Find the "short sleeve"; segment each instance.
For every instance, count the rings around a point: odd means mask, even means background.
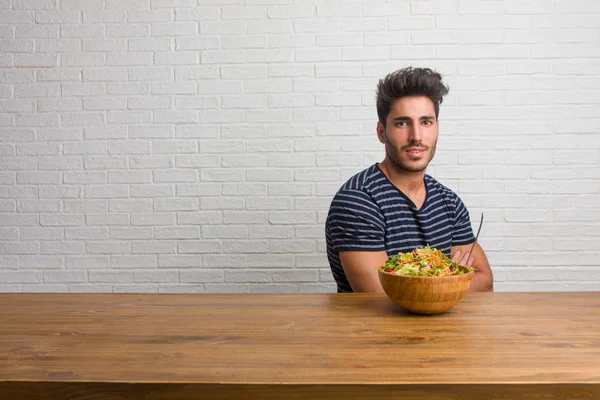
[[[472,244],[475,240],[471,224],[469,213],[466,207],[460,198],[456,195],[455,204],[455,213],[452,240],[452,245],[456,246]]]
[[[366,251],[370,252],[385,251],[385,225],[383,216],[380,210],[369,195],[361,191],[355,190],[341,190],[333,198],[327,219],[327,225],[328,237],[332,250],[338,253],[342,251]]]

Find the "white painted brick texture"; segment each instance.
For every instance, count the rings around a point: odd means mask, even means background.
[[[441,72],[451,89],[441,108],[441,129],[437,155],[428,171],[463,197],[475,224],[482,211],[486,216],[480,240],[494,269],[496,290],[600,290],[600,33],[600,3],[595,0],[502,1],[473,0],[353,1],[269,1],[125,0],[81,1],[13,0],[0,3],[0,291],[149,292],[172,293],[236,292],[334,292],[325,252],[324,223],[332,195],[348,177],[384,157],[376,135],[375,85],[387,73],[407,65],[431,67]]]

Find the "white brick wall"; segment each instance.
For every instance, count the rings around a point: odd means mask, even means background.
[[[324,251],[323,225],[331,196],[347,177],[384,157],[375,135],[374,89],[379,77],[407,65],[435,67],[452,88],[441,109],[439,150],[429,172],[459,193],[471,209],[474,225],[483,210],[486,219],[481,238],[494,270],[497,290],[600,290],[600,268],[600,3],[596,0],[503,1],[499,0],[330,1],[85,0],[0,0],[0,291],[157,292],[305,292],[334,290]]]

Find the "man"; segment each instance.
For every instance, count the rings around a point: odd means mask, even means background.
[[[385,262],[389,256],[411,251],[418,247],[427,245],[441,250],[459,264],[476,267],[476,271],[471,287],[473,291],[493,291],[492,272],[485,254],[478,242],[470,255],[471,245],[475,242],[468,211],[459,197],[452,191],[424,172],[435,154],[439,128],[438,118],[440,105],[449,88],[443,84],[441,75],[428,68],[408,68],[391,73],[379,82],[377,89],[377,137],[385,146],[385,159],[350,178],[333,197],[326,223],[326,238],[329,263],[339,292],[383,292],[377,273],[377,267]]]

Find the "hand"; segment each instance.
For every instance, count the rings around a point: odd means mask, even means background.
[[[451,259],[459,265],[462,266],[470,267],[473,265],[474,261],[473,257],[469,257],[471,253],[467,252],[461,259],[461,253],[460,251],[456,251],[452,257]],[[468,261],[468,266],[467,264]]]

